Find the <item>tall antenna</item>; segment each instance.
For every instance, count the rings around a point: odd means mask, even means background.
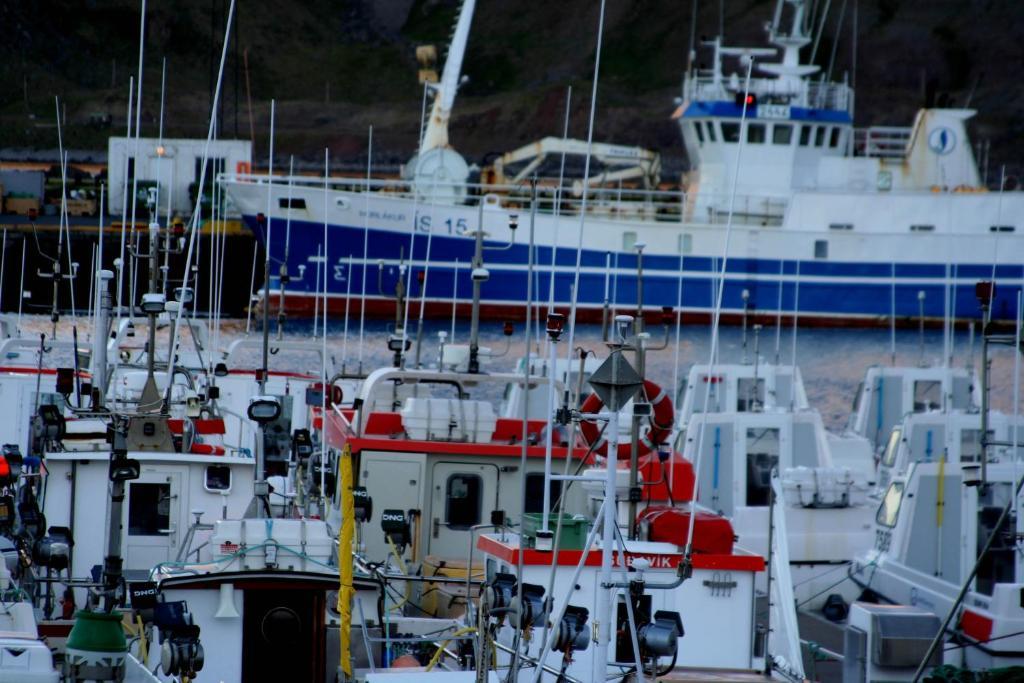
[[[896,264],[892,261],[891,268],[890,305],[890,349],[891,365],[896,367]]]
[[[271,103],[267,195],[267,212],[265,218],[265,248],[264,271],[264,284],[262,333],[263,343],[262,371],[259,384],[261,395],[265,392],[269,359],[269,317],[270,295],[270,274],[272,223],[271,213],[272,203],[273,169],[274,126],[275,118],[275,108],[276,102],[272,98]]]
[[[143,71],[143,61],[145,38],[146,8],[146,0],[142,0],[140,18],[138,70],[137,78],[135,83],[137,90],[136,96],[134,142],[132,159],[135,167],[132,177],[131,225],[130,232],[133,244],[136,230],[137,187],[139,170],[138,166],[140,138],[142,99]],[[133,257],[130,272],[130,290],[131,304],[129,308],[129,319],[133,319],[134,315],[135,293],[135,261]]]
[[[366,280],[368,263],[369,211],[369,198],[371,179],[373,143],[373,126],[371,125],[368,132],[368,142],[366,180],[366,185],[364,189],[364,197],[363,250],[361,270],[361,292],[357,373],[361,375],[363,371],[363,351],[366,298]]]
[[[118,313],[119,319],[124,313],[122,296],[125,265],[125,252],[127,221],[128,194],[128,174],[129,162],[134,163],[134,158],[127,155],[128,145],[132,135],[132,112],[134,92],[134,77],[130,77],[126,122],[127,128],[124,151],[125,157],[122,190],[122,208],[120,242],[120,254],[115,264],[118,271],[117,296]],[[117,361],[117,355],[115,355],[115,364]]]

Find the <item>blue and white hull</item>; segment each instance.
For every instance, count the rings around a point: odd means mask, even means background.
[[[482,287],[484,315],[523,317],[528,299],[545,307],[554,276],[553,306],[567,309],[576,277],[577,242],[583,229],[578,302],[580,318],[598,319],[606,300],[619,309],[635,309],[637,288],[637,244],[643,243],[644,306],[681,308],[685,314],[707,314],[712,310],[714,286],[726,257],[723,311],[728,315],[743,311],[743,290],[755,315],[797,314],[807,323],[854,325],[886,324],[889,317],[978,319],[975,282],[995,278],[997,287],[993,318],[1013,321],[1024,276],[1024,245],[1016,234],[977,230],[922,233],[876,224],[867,232],[828,230],[830,212],[857,211],[857,198],[843,195],[793,198],[785,219],[822,213],[814,222],[827,227],[817,232],[798,225],[767,225],[702,223],[686,220],[685,211],[655,219],[617,216],[600,205],[581,222],[580,215],[536,214],[534,229],[533,288],[529,288],[529,210],[505,208],[492,194],[483,205],[433,205],[393,192],[358,192],[347,188],[324,191],[321,181],[305,179],[308,185],[275,181],[269,188],[265,180],[227,179],[229,195],[263,244],[267,243],[256,214],[270,215],[270,248],[274,275],[286,254],[289,277],[284,287],[286,310],[311,313],[317,291],[323,292],[321,266],[327,222],[327,293],[329,310],[338,314],[366,309],[368,314],[392,315],[400,263],[410,268],[407,283],[413,312],[423,301],[427,315],[450,316],[454,305],[461,313],[471,302],[472,231],[481,223],[487,236],[484,258],[489,277]],[[996,216],[986,216],[992,195],[950,193],[938,222],[996,223]],[[909,196],[871,196],[872,215],[926,221]],[[1007,215],[1021,215],[1021,196],[1006,196],[999,211]],[[270,304],[276,307],[281,278],[272,279]],[[518,214],[519,229],[513,234],[509,228],[509,215]],[[558,246],[552,267],[552,246]]]

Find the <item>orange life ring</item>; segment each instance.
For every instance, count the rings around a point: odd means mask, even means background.
[[[674,420],[674,408],[669,394],[651,380],[645,380],[643,386],[643,394],[652,406],[652,415],[649,419],[649,430],[638,439],[638,454],[642,456],[656,450],[658,446],[666,440],[670,434]],[[607,455],[608,443],[594,420],[581,420],[580,429],[583,437],[588,446],[592,446],[595,453]],[[597,413],[603,408],[603,401],[594,392],[585,400],[580,409],[580,413]],[[628,441],[618,444],[617,457],[621,459],[630,457],[631,445]]]

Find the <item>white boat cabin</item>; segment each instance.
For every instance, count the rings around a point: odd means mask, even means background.
[[[487,392],[487,384],[498,387],[523,383],[523,376],[508,374],[474,375],[460,373],[386,368],[375,371],[365,380],[356,399],[357,409],[330,410],[326,427],[328,446],[336,452],[348,445],[357,461],[357,484],[364,487],[372,502],[372,513],[362,539],[367,559],[378,561],[386,559],[391,551],[384,534],[378,533],[384,513],[399,514],[409,530],[401,549],[404,558],[417,562],[428,555],[463,560],[469,555],[471,528],[492,523],[491,512],[502,510],[507,524],[518,525],[523,513],[540,513],[543,508],[547,421],[496,416],[490,402],[471,399],[468,390]],[[665,472],[669,466],[652,453],[641,460],[641,478],[649,484],[644,493],[656,501],[668,500]],[[580,442],[570,449],[560,431],[552,436],[552,470],[562,472],[568,458],[571,472],[581,467],[588,448]],[[584,493],[581,486],[571,488],[565,509],[580,512],[584,511]],[[690,468],[676,455],[670,460],[680,482],[693,480]],[[551,483],[552,504],[562,491],[560,482]],[[526,451],[526,471],[519,470],[524,447]],[[679,491],[688,487],[679,482]]]
[[[847,431],[868,438],[877,452],[883,447],[890,433],[908,414],[955,410],[968,411],[980,405],[980,394],[971,370],[951,367],[873,366],[868,369],[857,390]]]
[[[949,635],[964,647],[945,647],[945,662],[978,670],[1024,664],[1024,606],[1020,598],[1024,590],[1024,562],[1016,540],[1024,531],[1024,519],[1020,514],[1009,515],[1005,524],[997,529],[1004,507],[1014,496],[1014,486],[1022,471],[1019,463],[1008,461],[989,463],[987,470],[987,483],[982,485],[978,462],[936,459],[909,463],[906,469],[893,475],[876,511],[874,547],[857,558],[851,575],[859,586],[885,602],[924,608],[943,618],[950,610],[963,582],[967,579],[989,536],[995,531],[995,541],[972,583],[957,616],[951,623]],[[1020,497],[1012,507],[1019,509]]]
[[[909,414],[892,429],[881,453],[878,482],[879,491],[884,491],[895,475],[906,470],[912,463],[944,461],[948,462],[979,463],[982,451],[981,428],[981,415],[977,412],[961,412],[945,413],[934,412]],[[990,411],[988,424],[989,460],[997,462],[1013,462],[1014,424],[1016,423],[1016,443],[1024,445],[1024,418],[1015,418],[1000,412]]]

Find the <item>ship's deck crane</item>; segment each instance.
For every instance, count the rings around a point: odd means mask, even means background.
[[[592,158],[602,163],[607,169],[589,178],[587,186],[592,187],[623,180],[640,179],[647,190],[655,189],[659,183],[661,166],[660,154],[643,148],[600,143],[592,143],[590,151]],[[568,156],[586,156],[589,144],[584,140],[547,137],[509,152],[495,159],[493,166],[493,183],[501,185],[519,183],[540,167],[551,154],[564,154]],[[506,175],[507,167],[527,161],[525,166],[511,175]],[[576,194],[582,194],[582,181],[577,181],[573,187]]]

